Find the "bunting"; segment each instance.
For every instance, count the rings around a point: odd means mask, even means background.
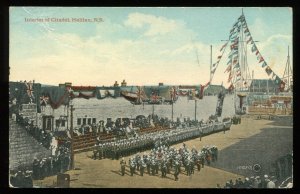
[[[266,67],[267,65],[268,64],[264,61],[262,64],[262,68]]]
[[[228,82],[229,84],[232,79],[232,74],[230,70],[229,75],[227,82]]]
[[[265,69],[265,70],[268,75],[269,76],[270,76],[272,72],[273,72],[269,66]],[[277,75],[277,77],[278,77],[278,76]]]
[[[249,44],[250,41],[252,41],[252,37],[250,37],[247,41],[246,43]]]
[[[224,72],[224,73],[232,71],[231,70],[232,65],[229,65]]]
[[[263,60],[264,61],[263,57],[261,56],[260,57],[259,62],[260,64]]]
[[[228,42],[227,42],[221,47],[220,51],[221,53],[223,49],[227,46]]]
[[[254,44],[251,49],[252,53],[256,51],[257,49],[255,44]]]

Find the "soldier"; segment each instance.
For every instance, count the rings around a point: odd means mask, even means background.
[[[161,164],[161,166],[162,178],[165,178],[167,173],[167,169],[166,162],[164,159]]]
[[[150,170],[151,162],[148,156],[146,159],[147,172],[150,176]]]
[[[120,161],[121,169],[121,173],[123,177],[125,173],[125,168],[126,162],[123,157],[122,160]]]
[[[196,161],[197,170],[200,171],[201,167],[201,165],[200,156],[198,155],[197,154]]]
[[[190,171],[190,174],[194,174],[194,164],[195,166],[194,160],[191,159],[190,162],[190,169],[189,167]]]
[[[104,144],[100,143],[97,148],[98,150],[99,157],[98,158],[100,161],[103,157],[103,145]]]
[[[129,159],[130,171],[132,177],[135,171],[136,164],[135,163],[134,158],[130,158],[132,159]]]
[[[140,175],[143,176],[144,170],[146,167],[146,165],[143,159],[141,160],[140,161]]]
[[[153,157],[151,160],[151,173],[154,177],[155,173],[155,167],[156,163]]]
[[[98,145],[96,144],[95,143],[93,150],[93,159],[96,160],[97,158],[98,149]]]
[[[175,161],[174,166],[175,169],[174,176],[176,182],[178,179],[179,172],[180,168],[180,165],[178,161]]]

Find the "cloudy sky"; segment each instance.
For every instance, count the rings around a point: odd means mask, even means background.
[[[116,81],[121,82],[124,78],[129,85],[156,85],[160,82],[171,85],[186,84],[205,84],[209,79],[210,53],[210,45],[212,45],[213,64],[217,59],[220,48],[228,38],[230,30],[242,12],[242,8],[107,8],[76,8],[54,7],[50,8],[42,7],[10,7],[10,54],[9,58],[10,68],[10,81],[31,80],[44,84],[58,85],[60,83],[71,82],[75,85],[85,85],[110,86]],[[281,77],[283,75],[287,57],[288,46],[290,46],[290,54],[292,63],[292,8],[249,8],[243,9],[248,26],[252,36],[260,52],[273,71]],[[212,81],[213,84],[227,83],[228,74],[224,73],[228,59],[226,50]],[[254,53],[248,52],[248,63],[250,71],[254,70],[254,78],[269,78],[256,60]],[[90,19],[92,22],[66,22],[67,18],[79,18]],[[50,17],[50,22],[45,21]]]

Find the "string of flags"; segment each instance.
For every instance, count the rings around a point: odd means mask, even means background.
[[[230,50],[231,48],[228,58],[230,59],[227,63],[228,67],[226,69],[224,73],[229,72],[228,83],[233,82],[231,83],[236,83],[236,82],[241,80],[241,73],[240,66],[238,62],[238,50],[239,36],[238,36],[242,29],[246,37],[246,44],[248,44],[252,45],[251,48],[251,53],[255,53],[258,63],[263,69],[270,78],[279,86],[279,91],[283,91],[285,84],[281,79],[271,68],[266,62],[264,58],[258,49],[252,37],[246,22],[244,15],[241,15],[235,23],[230,31],[229,38],[230,43],[231,41]],[[212,69],[211,73],[215,73],[215,69]],[[235,73],[235,76],[231,75]],[[235,80],[231,79],[235,78]],[[228,41],[226,44],[227,45]]]

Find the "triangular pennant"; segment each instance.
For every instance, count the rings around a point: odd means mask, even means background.
[[[256,51],[257,49],[255,44],[254,44],[251,49],[252,53]]]
[[[232,71],[231,70],[232,65],[229,65],[224,72],[224,73]]]
[[[259,64],[260,63],[265,60],[263,58],[263,57],[261,56],[259,60]]]
[[[226,43],[221,47],[220,52],[226,47],[228,42]]]
[[[252,37],[250,37],[249,40],[248,39],[246,43],[249,44],[250,41],[252,41]]]

